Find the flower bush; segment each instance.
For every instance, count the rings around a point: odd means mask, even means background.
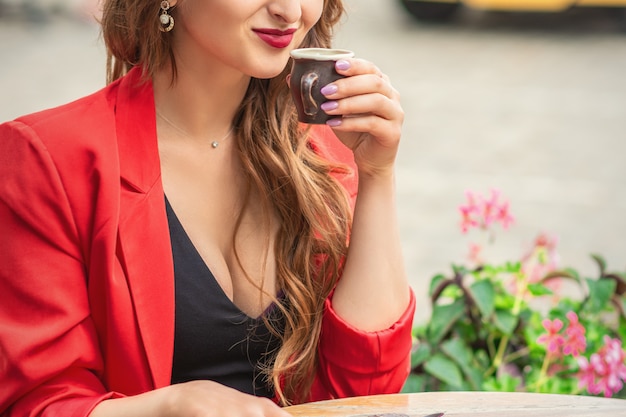
[[[405,392],[445,390],[518,391],[548,393],[599,395],[626,398],[626,355],[622,341],[626,339],[626,273],[609,272],[603,259],[597,255],[591,255],[598,267],[598,277],[584,278],[572,268],[558,268],[557,239],[540,233],[530,251],[514,261],[492,264],[485,261],[481,244],[471,244],[468,265],[453,265],[451,275],[437,275],[431,279],[429,292],[433,310],[428,321],[414,328],[415,345],[412,354],[412,370],[404,388]],[[488,196],[467,192],[467,203],[459,207],[462,232],[468,234],[474,231],[487,236],[488,242],[493,244],[497,225],[506,230],[514,221],[507,203],[496,189]]]

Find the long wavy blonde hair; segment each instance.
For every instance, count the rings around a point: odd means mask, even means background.
[[[264,220],[268,226],[272,212],[277,214],[281,223],[275,245],[278,285],[284,295],[283,301],[275,300],[285,317],[283,329],[275,329],[276,324],[266,319],[266,325],[283,340],[280,349],[274,353],[270,365],[264,371],[283,405],[306,400],[317,369],[317,349],[325,300],[333,289],[340,275],[351,222],[349,204],[344,190],[331,173],[348,173],[345,167],[331,165],[319,157],[306,140],[307,132],[300,129],[285,79],[290,69],[288,65],[281,74],[271,80],[252,79],[234,121],[237,143],[245,174],[262,199]],[[176,75],[176,64],[169,34],[159,31],[159,14],[160,0],[105,0],[101,28],[107,48],[107,81],[111,82],[122,76],[134,66],[140,66],[147,79],[165,65],[171,65]],[[345,13],[342,0],[324,0],[323,12],[320,19],[307,35],[300,47],[330,47],[333,28]]]

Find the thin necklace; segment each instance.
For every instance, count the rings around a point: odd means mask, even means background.
[[[186,132],[186,131],[179,127],[167,118],[158,110],[156,110],[156,114],[166,122],[173,128],[188,138],[192,138],[192,136]],[[229,138],[234,129],[233,125],[228,131],[221,139],[217,140],[213,140],[211,143],[211,147],[214,149],[218,148],[221,142],[222,142]]]

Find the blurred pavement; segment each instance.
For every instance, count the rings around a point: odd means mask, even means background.
[[[425,292],[431,275],[450,271],[450,264],[464,261],[469,241],[479,239],[477,234],[461,235],[457,206],[464,202],[465,189],[486,193],[495,186],[509,199],[516,222],[510,230],[497,233],[496,244],[487,252],[491,260],[519,259],[540,231],[558,235],[561,265],[574,267],[592,277],[596,270],[588,255],[595,252],[604,255],[611,270],[626,270],[626,33],[620,31],[618,21],[604,11],[578,11],[555,16],[517,15],[465,12],[449,25],[430,25],[414,22],[395,0],[346,0],[350,15],[338,32],[336,46],[353,49],[359,56],[374,61],[390,77],[402,95],[406,118],[398,168],[398,203],[407,268],[418,299],[417,321],[424,319],[429,311]],[[93,9],[75,0],[73,9],[52,4],[44,13],[27,14],[16,5],[20,0],[0,0],[0,4],[14,3],[0,11],[0,92],[0,121],[72,100],[104,86],[104,51],[97,26],[86,18]]]

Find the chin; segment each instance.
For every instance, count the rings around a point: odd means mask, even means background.
[[[277,69],[274,71],[268,71],[267,69],[263,71],[258,71],[258,72],[250,75],[253,77],[259,79],[271,79],[281,75],[285,67],[281,67],[283,68]]]
[[[281,75],[290,61],[289,51],[285,50],[279,54],[267,55],[260,55],[252,65],[248,67],[250,76],[259,79],[270,79]]]

